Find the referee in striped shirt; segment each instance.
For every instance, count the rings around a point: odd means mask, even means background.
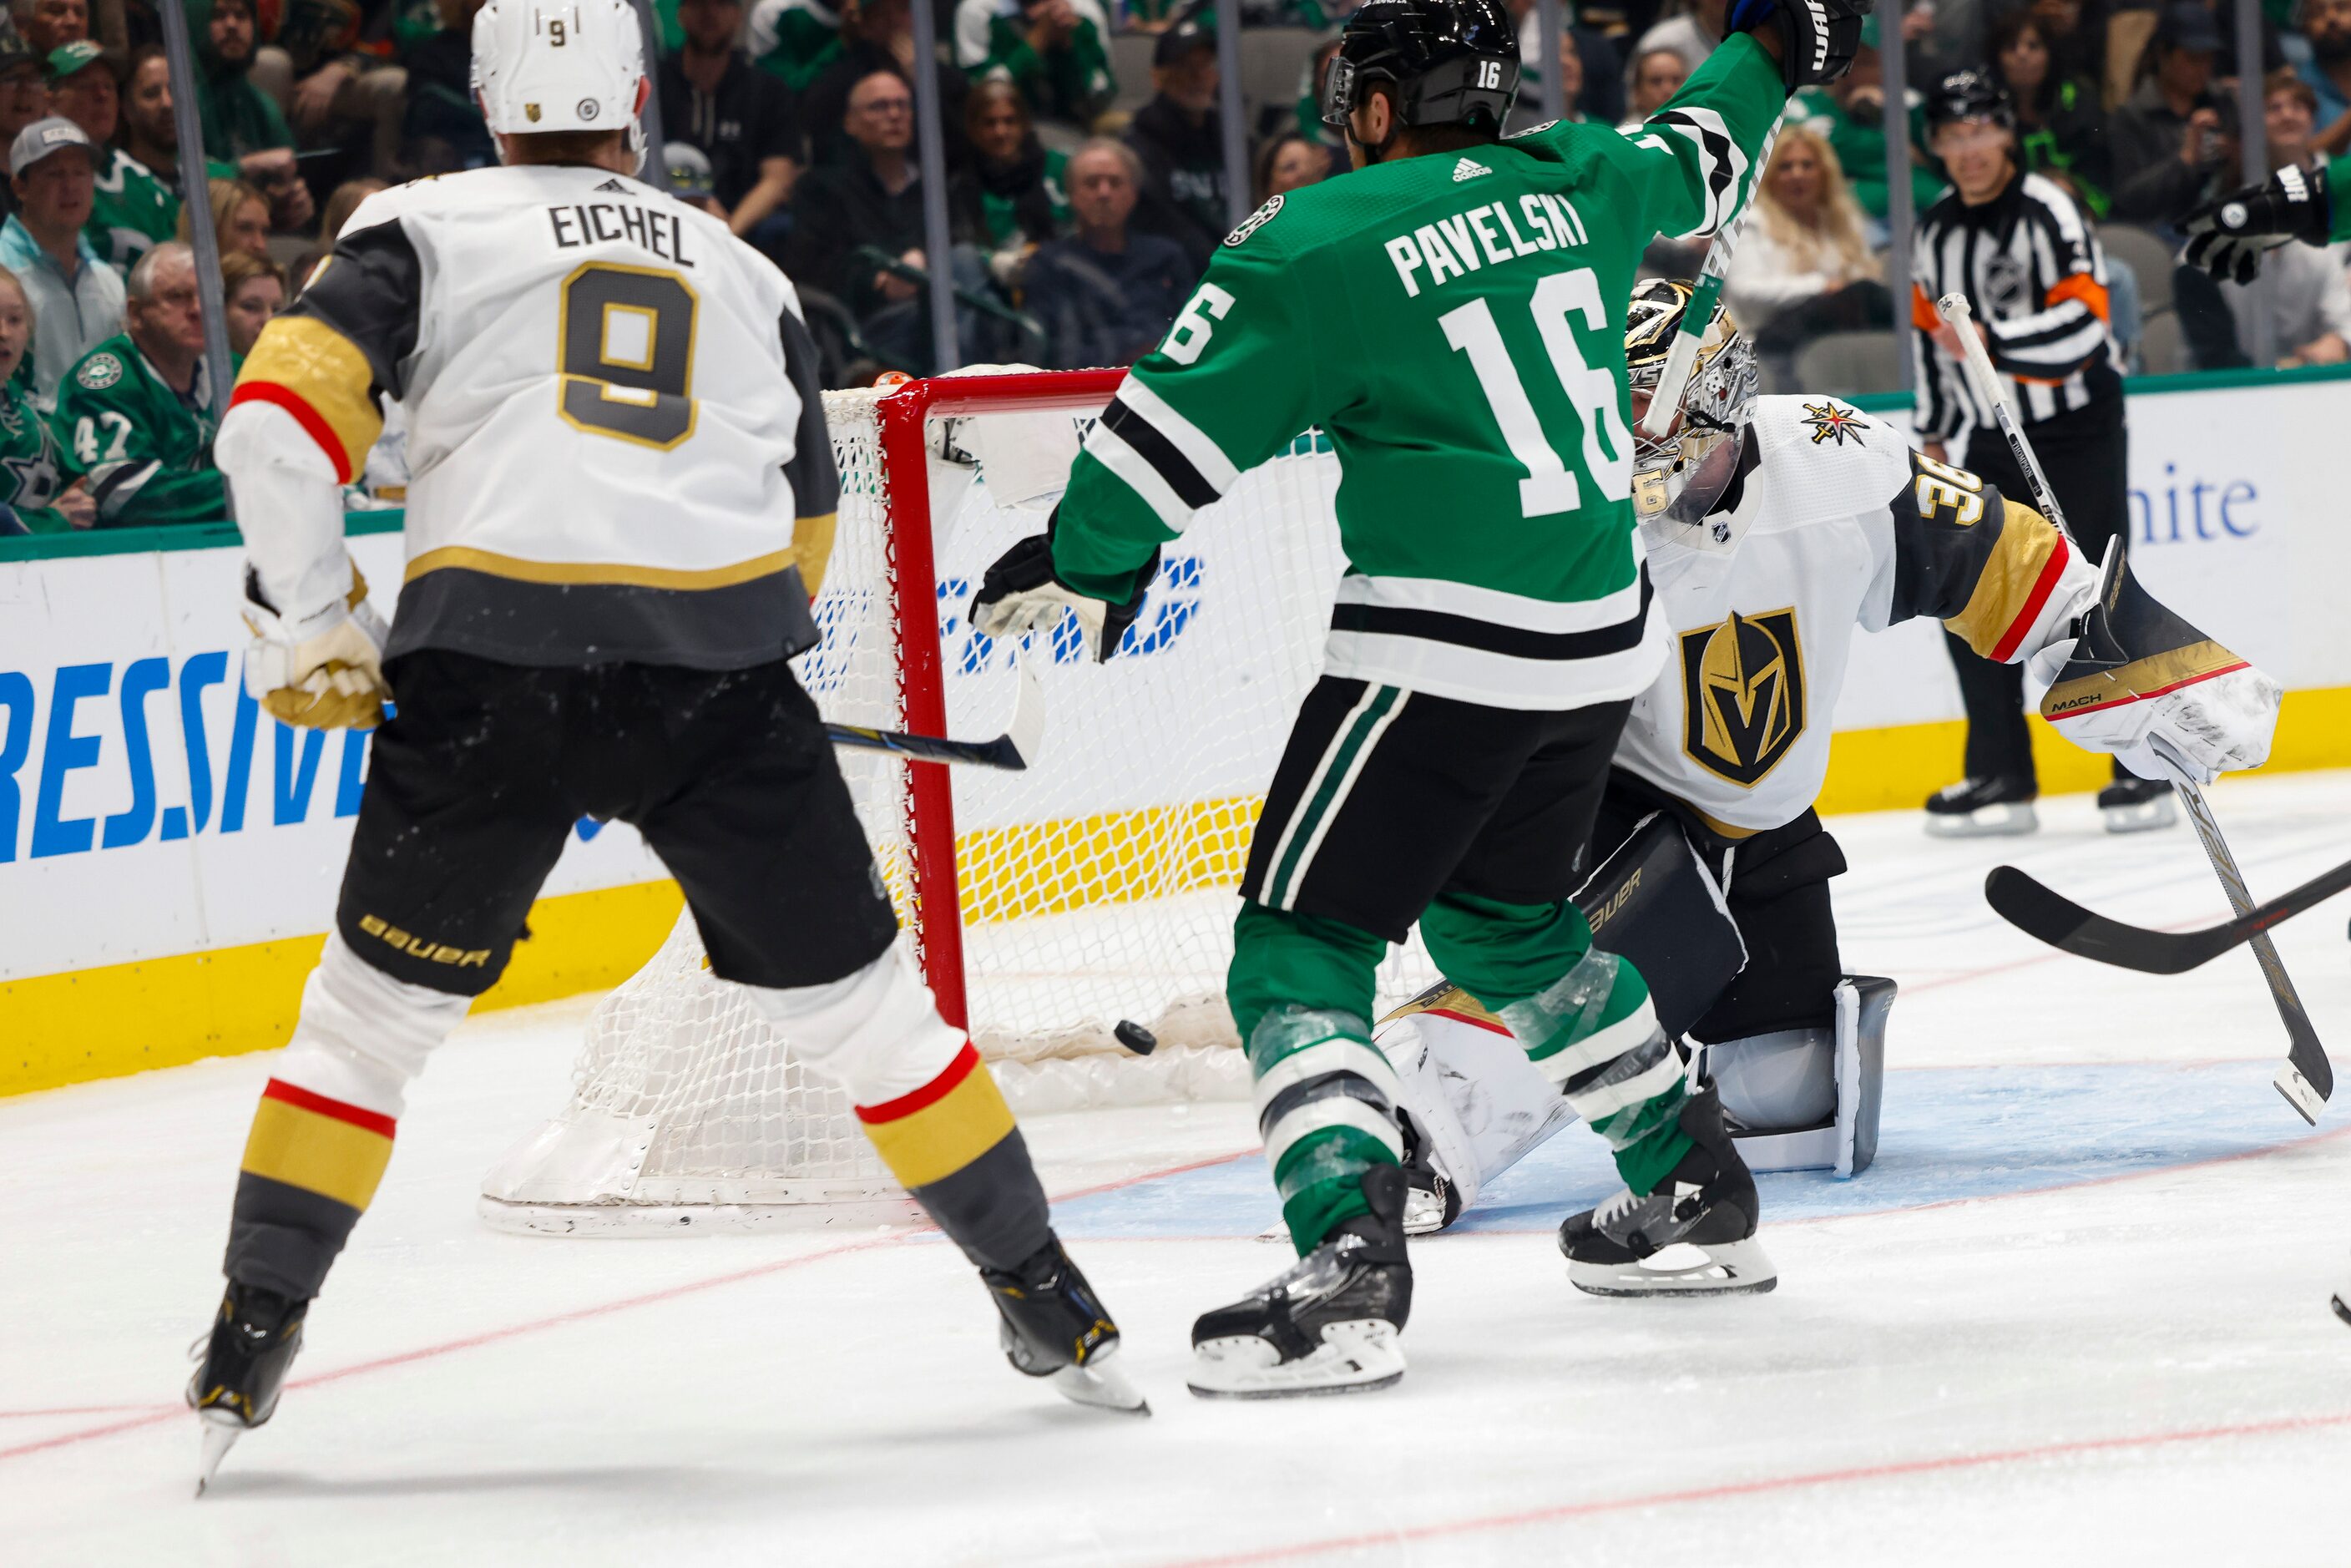
[[[2013,108],[2004,89],[1985,72],[1963,69],[1941,78],[1927,108],[1930,148],[1948,169],[1954,185],[1919,218],[1914,247],[1913,320],[1918,336],[1916,428],[1928,454],[1981,475],[2008,497],[2030,505],[2032,490],[1966,373],[1957,329],[1940,321],[1934,301],[1954,290],[1966,295],[1993,364],[2011,388],[2023,424],[2078,545],[2095,559],[2114,537],[2126,536],[2126,434],[2118,354],[2109,329],[2106,262],[2095,237],[2065,191],[2017,162]],[[1964,777],[1927,801],[1928,831],[1949,836],[2032,831],[2037,781],[2022,702],[2022,666],[1991,663],[1948,637],[1968,716]],[[2098,798],[2111,831],[2163,826],[2171,820],[2168,788],[2128,776],[2117,763],[2114,781]]]

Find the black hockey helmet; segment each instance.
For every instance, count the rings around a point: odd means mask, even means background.
[[[1986,71],[1970,68],[1949,72],[1939,80],[1927,100],[1925,115],[1928,133],[1945,124],[1974,120],[1988,120],[2012,131],[2015,125],[2014,105],[2005,88]]]
[[[1368,82],[1392,83],[1400,122],[1404,127],[1459,126],[1498,136],[1517,92],[1520,71],[1517,33],[1499,0],[1368,0],[1348,18],[1326,79],[1321,108],[1323,124],[1343,132]]]

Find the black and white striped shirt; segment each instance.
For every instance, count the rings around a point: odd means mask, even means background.
[[[1960,362],[1937,350],[1929,337],[1939,322],[1934,303],[1948,292],[1962,291],[1987,333],[1987,350],[2029,425],[2121,397],[2119,354],[2109,330],[2106,264],[2102,248],[2069,197],[2049,180],[2027,172],[1988,204],[1969,207],[1953,190],[1929,207],[1918,223],[1913,248],[1913,323],[1917,332],[1917,434],[1961,452],[1972,429],[1995,423],[1992,409],[1980,402]]]

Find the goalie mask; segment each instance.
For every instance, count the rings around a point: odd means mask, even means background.
[[[1635,423],[1633,495],[1636,511],[1645,521],[1669,512],[1674,518],[1695,527],[1728,485],[1737,465],[1740,434],[1760,386],[1760,371],[1752,348],[1718,303],[1681,397],[1678,415],[1667,436],[1655,440]],[[1657,277],[1639,284],[1630,304],[1625,345],[1631,388],[1655,391],[1696,290],[1688,283]]]
[[[494,132],[521,135],[556,131],[623,131],[631,152],[642,162],[647,146],[638,117],[648,91],[640,17],[629,0],[489,0],[475,16],[472,31],[472,86],[487,128]]]

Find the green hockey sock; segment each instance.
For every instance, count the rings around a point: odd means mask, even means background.
[[[1393,1108],[1401,1095],[1394,1072],[1369,1040],[1376,965],[1386,946],[1380,938],[1342,923],[1246,905],[1237,921],[1235,951],[1228,992],[1249,1047],[1259,1125],[1286,1223],[1301,1256],[1311,1250],[1343,1222],[1369,1211],[1361,1188],[1362,1176],[1374,1166],[1400,1162],[1402,1144]]]

